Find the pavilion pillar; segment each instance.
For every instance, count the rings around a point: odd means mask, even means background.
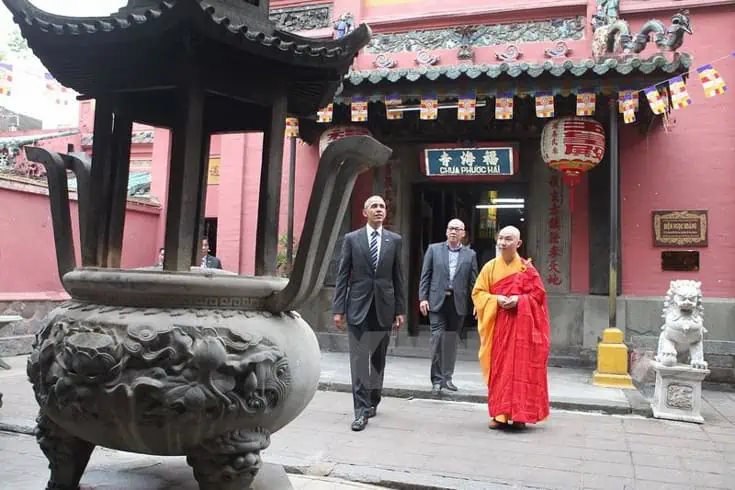
[[[617,327],[617,303],[619,252],[619,135],[617,100],[610,98],[609,103],[609,130],[610,180],[610,221],[609,286],[609,320],[607,328],[603,331],[602,338],[598,345],[597,354],[597,369],[593,375],[593,384],[600,386],[619,388],[634,388],[631,377],[628,372],[628,349],[624,341],[623,331]]]
[[[111,171],[110,194],[112,198],[109,204],[109,225],[107,231],[107,237],[102,264],[107,267],[116,268],[121,267],[121,256],[123,243],[125,216],[127,197],[133,120],[129,111],[121,107],[114,114],[110,157],[111,155]]]
[[[82,241],[81,248],[82,266],[102,266],[105,262],[107,243],[107,231],[110,215],[110,204],[112,200],[112,160],[113,104],[111,96],[101,96],[96,99],[94,122],[93,154],[90,175],[90,201],[93,212],[89,213],[87,222],[79,225],[87,230],[82,235],[88,239]]]
[[[192,263],[197,266],[201,258],[201,241],[204,236],[206,207],[208,184],[209,159],[210,151],[211,135],[208,131],[204,131],[202,135],[201,150],[201,158],[202,164],[200,168],[200,184],[198,196],[198,204],[196,226],[194,233],[195,241],[195,245],[192,254]]]
[[[202,158],[202,152],[204,128],[204,101],[205,95],[196,77],[193,81],[178,91],[178,111],[173,126],[166,221],[164,271],[188,271],[192,265],[197,238],[202,180],[201,176],[202,168],[205,164]]]
[[[258,212],[255,271],[256,275],[275,275],[277,263],[279,220],[282,171],[283,163],[283,153],[287,99],[285,95],[276,98],[271,108],[270,126],[264,132]]]

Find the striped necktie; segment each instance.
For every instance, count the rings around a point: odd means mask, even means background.
[[[378,238],[379,234],[377,230],[374,230],[371,235],[370,246],[370,252],[374,270],[377,268],[378,260]]]

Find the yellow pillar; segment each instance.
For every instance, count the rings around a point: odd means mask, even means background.
[[[628,372],[628,349],[623,340],[623,332],[617,328],[608,328],[603,331],[602,340],[598,345],[597,354],[597,369],[593,375],[593,384],[598,386],[627,389],[634,389],[631,377]]]

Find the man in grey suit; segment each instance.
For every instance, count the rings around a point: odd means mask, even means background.
[[[386,215],[386,205],[381,196],[371,196],[364,204],[363,214],[367,219],[367,226],[346,234],[344,238],[336,281],[333,305],[334,321],[337,328],[343,331],[347,326],[349,342],[352,387],[355,417],[351,427],[355,431],[361,431],[366,427],[368,419],[375,416],[381,396],[386,355],[391,328],[394,324],[398,329],[404,321],[405,308],[404,299],[404,282],[400,258],[402,243],[401,236],[384,229],[382,225]]]
[[[461,241],[465,235],[465,227],[463,222],[457,219],[453,219],[447,224],[446,241],[429,245],[423,261],[419,287],[420,312],[430,317],[432,358],[430,374],[432,385],[432,393],[437,396],[443,388],[453,391],[458,391],[452,380],[456,361],[457,335],[468,313],[469,297],[478,274],[478,265],[475,251],[462,245]]]

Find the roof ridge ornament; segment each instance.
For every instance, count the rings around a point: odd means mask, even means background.
[[[657,19],[652,19],[646,22],[637,34],[632,34],[628,22],[616,17],[605,18],[605,23],[601,23],[599,14],[595,15],[592,22],[595,29],[592,46],[593,56],[598,59],[625,57],[642,52],[653,39],[660,53],[667,52],[674,52],[682,46],[685,34],[693,34],[691,22],[688,9],[680,10],[671,17],[671,23],[668,27],[661,21]]]

